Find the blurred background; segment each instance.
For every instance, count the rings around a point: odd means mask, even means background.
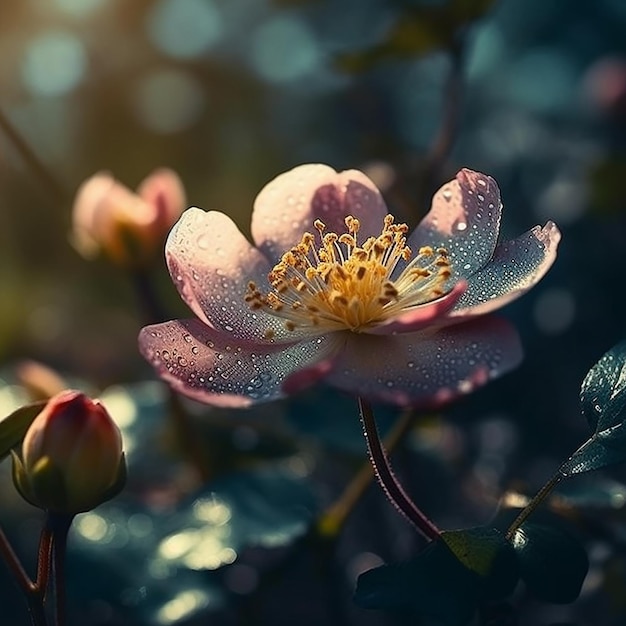
[[[503,312],[519,329],[527,357],[520,368],[426,424],[408,447],[405,472],[443,526],[486,522],[500,492],[517,480],[534,490],[588,434],[577,403],[580,384],[590,365],[624,336],[626,256],[626,5],[623,1],[511,0],[464,2],[386,0],[3,0],[0,9],[0,332],[0,409],[5,415],[15,404],[15,366],[25,359],[39,360],[70,379],[86,380],[96,389],[150,379],[153,373],[137,354],[135,337],[142,324],[128,277],[105,261],[85,262],[70,245],[71,206],[76,187],[97,171],[108,170],[132,189],[158,165],[176,169],[185,184],[190,205],[227,212],[248,234],[251,206],[259,189],[279,173],[305,162],[325,162],[337,169],[362,168],[381,186],[392,210],[414,226],[427,210],[431,192],[463,166],[482,171],[498,180],[504,202],[503,237],[510,238],[552,218],[564,232],[559,258],[542,283]],[[206,602],[193,606],[190,613],[127,613],[118,606],[142,606],[146,585],[137,580],[85,610],[91,624],[131,623],[165,624],[204,619]],[[365,564],[415,551],[412,539],[376,547],[376,531],[355,524],[338,548],[346,590]],[[315,453],[333,446],[362,459],[356,415],[349,437],[337,423],[320,425],[312,408],[317,399],[309,396],[279,411],[297,414],[290,432],[312,437]],[[257,623],[397,623],[363,611],[341,619],[314,611],[308,619],[270,594],[256,609]],[[336,476],[307,455],[290,468],[313,484],[316,501],[330,501],[340,488]],[[259,417],[248,413],[237,437],[226,436],[235,454],[259,442]],[[163,266],[155,269],[159,292],[172,316],[187,315]],[[269,559],[254,552],[239,575],[251,577]],[[560,618],[575,620],[578,609],[558,608],[536,624]],[[403,526],[373,493],[386,527]],[[26,143],[44,168],[43,174],[32,167],[17,144]],[[256,623],[250,617],[222,616],[220,623]],[[332,396],[333,405],[349,413],[353,405]],[[603,624],[624,623],[608,610]],[[431,488],[424,485],[418,471],[430,471]],[[323,593],[316,587],[302,602]],[[349,606],[349,590],[338,603]]]

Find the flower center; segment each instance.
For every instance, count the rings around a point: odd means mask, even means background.
[[[321,245],[315,247],[316,236],[306,231],[298,244],[285,253],[267,276],[273,290],[266,295],[262,294],[254,282],[249,282],[245,300],[252,309],[263,309],[285,320],[285,327],[289,330],[317,325],[322,331],[345,330],[359,332],[444,295],[444,285],[451,273],[447,250],[443,248],[422,247],[412,260],[412,250],[406,244],[407,224],[395,224],[393,215],[386,215],[380,236],[368,238],[363,244],[358,244],[359,220],[351,216],[345,218],[347,232],[340,235],[326,231],[326,225],[318,219],[314,224]],[[401,258],[407,265],[393,281],[391,276]],[[268,338],[272,339],[273,331],[268,331]]]

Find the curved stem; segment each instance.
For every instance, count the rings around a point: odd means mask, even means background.
[[[380,483],[388,498],[407,519],[429,540],[437,539],[441,533],[437,526],[416,506],[406,493],[394,475],[381,441],[375,421],[371,405],[360,397],[358,400],[361,419],[373,469]]]
[[[339,497],[322,514],[317,523],[318,532],[325,536],[334,536],[340,531],[348,517],[370,484],[374,476],[373,468],[371,463],[365,462],[346,487]],[[396,421],[391,430],[384,439],[383,445],[389,455],[408,431],[414,420],[414,414],[410,411],[405,411]]]
[[[16,581],[20,587],[27,596],[31,595],[36,589],[36,587],[25,570],[9,542],[2,528],[0,528],[0,553],[11,571]]]
[[[27,600],[31,624],[33,626],[46,626],[47,624],[43,603],[44,595],[42,588],[36,583],[31,580],[9,542],[2,528],[0,528],[0,553],[4,559],[18,584],[22,590]]]

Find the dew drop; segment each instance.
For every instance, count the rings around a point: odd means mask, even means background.
[[[183,338],[187,343],[191,343],[192,339],[191,335],[187,333],[185,333],[184,335],[183,333]]]
[[[168,361],[170,359],[170,355],[169,351],[165,350],[163,350],[162,353],[162,357],[164,361]]]
[[[197,355],[199,351],[199,348],[196,346],[192,346],[191,350],[194,355]]]
[[[413,361],[409,361],[408,363],[407,361],[407,366],[409,369],[413,369],[415,366],[415,362]]]
[[[178,359],[178,364],[182,367],[183,367],[187,366],[188,362],[186,358],[181,356]]]
[[[467,223],[462,221],[460,221],[455,224],[455,228],[459,231],[465,231],[467,228]]]
[[[449,202],[452,198],[452,193],[449,189],[445,189],[442,193],[443,198],[447,201]]]
[[[197,238],[197,243],[198,247],[204,250],[208,249],[209,247],[209,240],[208,238],[204,233]]]

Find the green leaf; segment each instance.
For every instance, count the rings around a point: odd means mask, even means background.
[[[577,539],[563,529],[551,526],[528,523],[518,528],[514,535],[512,543],[520,563],[520,574],[528,589],[536,598],[548,602],[565,604],[572,602],[578,597],[589,566],[588,556],[584,548]]]
[[[590,426],[595,431],[591,438],[572,455],[560,468],[563,477],[585,472],[622,462],[626,459],[626,340],[611,348],[589,371],[582,384],[580,397],[582,411]]]
[[[606,353],[590,370],[582,383],[580,395],[583,414],[593,430],[597,433],[610,430],[618,426],[622,426],[626,417],[626,341],[622,341]]]
[[[31,424],[47,403],[45,400],[26,405],[14,411],[0,422],[0,461],[4,459],[10,453],[11,449],[20,444]]]
[[[405,563],[387,565],[364,573],[358,579],[355,600],[361,607],[405,612],[424,617],[434,618],[449,626],[462,626],[470,621],[481,603],[488,600],[500,599],[511,593],[518,580],[518,565],[513,548],[497,529],[477,528],[442,533],[441,537],[430,544],[414,559]]]
[[[481,599],[495,600],[504,598],[511,593],[517,583],[518,575],[515,556],[503,534],[496,528],[478,527],[470,529],[442,532],[442,539],[457,558],[466,568],[481,577]]]

